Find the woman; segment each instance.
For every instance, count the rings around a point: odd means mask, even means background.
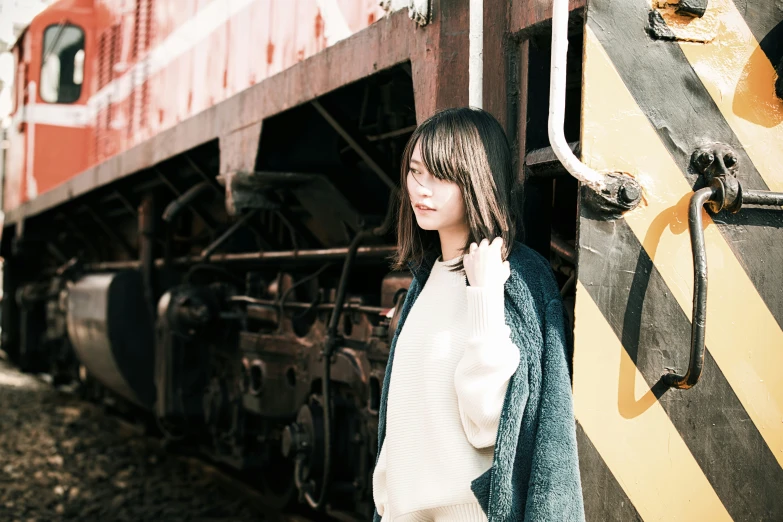
[[[414,132],[404,152],[401,175],[403,188],[399,216],[396,268],[410,267],[414,275],[391,347],[379,412],[379,455],[372,481],[377,521],[509,521],[514,520],[567,521],[584,519],[561,298],[547,260],[514,240],[511,153],[503,130],[491,115],[478,109],[460,108],[441,111],[422,123]]]

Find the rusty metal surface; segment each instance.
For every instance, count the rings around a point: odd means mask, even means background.
[[[439,63],[439,59],[432,57],[432,34],[438,31],[438,23],[425,30],[417,30],[403,12],[391,14],[384,23],[374,24],[362,31],[289,68],[182,122],[157,134],[146,141],[87,170],[27,203],[6,213],[5,225],[11,225],[24,218],[52,208],[63,202],[163,161],[203,143],[223,137],[251,125],[256,125],[265,118],[289,109],[381,70],[409,60],[421,64],[413,70],[421,75],[422,86],[417,89],[417,115],[421,104],[430,114],[436,105],[446,106],[456,100],[447,92],[455,87],[438,86],[437,75],[431,76],[430,67]],[[443,95],[432,98],[432,91],[443,90]],[[428,102],[418,103],[419,95]]]
[[[235,254],[213,254],[210,258],[211,263],[240,263],[244,262],[263,263],[274,263],[323,262],[333,260],[342,260],[348,252],[348,248],[343,247],[327,249],[315,249],[291,251],[254,252]],[[133,269],[140,267],[139,261],[110,261],[85,265],[85,269],[89,271],[107,271]],[[357,257],[385,258],[396,252],[396,246],[392,245],[360,247],[357,253]],[[174,265],[190,265],[201,260],[201,256],[183,256],[172,260]],[[164,265],[164,259],[156,259],[156,266],[160,267]]]
[[[386,14],[374,0],[290,0],[282,4],[265,0],[251,0],[196,2],[189,0],[73,0],[56,2],[33,19],[19,47],[24,69],[17,82],[25,96],[14,108],[10,156],[15,160],[9,170],[9,189],[6,193],[6,208],[14,208],[116,154],[121,153],[200,112],[292,66],[376,22]],[[42,63],[44,31],[63,22],[76,26],[83,36],[84,66],[79,97],[72,103],[48,103],[40,97],[39,86],[48,85]]]

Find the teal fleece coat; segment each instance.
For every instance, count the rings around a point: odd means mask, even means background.
[[[518,368],[510,379],[500,419],[491,469],[471,482],[471,488],[491,522],[524,521],[584,521],[584,511],[577,451],[571,387],[567,361],[563,308],[560,294],[549,264],[540,254],[516,242],[509,257],[511,275],[505,284],[505,320],[511,331],[511,339],[520,350],[521,356]],[[386,431],[386,412],[395,346],[408,314],[429,277],[435,259],[432,255],[420,265],[411,267],[414,276],[402,308],[399,324],[391,344],[380,404],[378,449],[382,447]],[[380,517],[376,510],[373,521],[380,522]]]

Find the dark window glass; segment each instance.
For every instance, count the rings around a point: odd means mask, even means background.
[[[84,32],[80,27],[66,24],[48,26],[44,33],[42,66],[40,80],[40,96],[46,103],[72,103],[78,100],[81,94],[84,68]]]

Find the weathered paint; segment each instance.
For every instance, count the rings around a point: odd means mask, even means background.
[[[88,139],[92,166],[80,173],[59,171],[59,183],[20,206],[21,196],[6,208],[7,224],[14,223],[115,180],[132,174],[199,145],[221,137],[380,71],[409,61],[415,88],[417,118],[423,119],[438,108],[465,104],[467,100],[467,68],[462,66],[467,57],[467,9],[445,1],[441,7],[437,2],[433,9],[439,13],[427,27],[421,29],[402,12],[392,13],[366,28],[305,60],[299,60],[284,69],[281,64],[272,76],[255,78],[250,86],[222,101],[215,96],[210,103],[215,103],[197,113],[195,91],[202,88],[199,78],[190,72],[184,75],[187,80],[177,83],[172,75],[167,84],[158,73],[136,88],[136,97],[126,100],[126,106],[112,104],[112,116],[128,122],[122,115],[131,105],[138,107],[145,91],[150,104],[162,106],[156,111],[146,111],[134,119],[133,135],[139,134],[141,138],[128,138],[128,129],[116,124],[117,129],[109,129],[108,110],[98,109],[95,100],[105,96],[95,87],[90,110],[96,110],[95,121],[101,129]],[[166,116],[182,99],[191,104],[190,112],[184,112],[164,126]],[[154,92],[162,92],[167,88],[182,91],[180,98],[160,101],[152,101]],[[110,26],[111,12],[103,9],[96,16],[105,27]],[[193,61],[186,67],[175,60],[170,67],[189,71]],[[100,148],[108,148],[101,161],[96,160]],[[12,188],[16,182],[12,175],[7,184]],[[168,23],[162,35],[172,34]],[[260,55],[263,61],[267,55],[265,49]],[[248,57],[254,62],[258,52]],[[442,47],[450,52],[438,52]]]
[[[684,312],[690,317],[693,300],[693,268],[687,214],[691,188],[656,136],[652,127],[635,103],[588,27],[587,39],[591,73],[606,78],[602,86],[603,96],[584,106],[584,127],[583,152],[590,157],[592,167],[598,169],[615,168],[638,173],[647,187],[647,205],[625,215],[625,220],[637,236]],[[704,216],[705,238],[710,269],[707,324],[707,345],[711,347],[711,352],[781,465],[783,460],[783,380],[779,379],[779,368],[783,368],[783,333],[730,248],[709,217]],[[621,114],[622,118],[612,119],[610,126],[600,114]],[[753,347],[749,350],[738,350],[740,346]]]
[[[582,482],[583,493],[588,509],[601,514],[604,521],[635,522],[643,520],[601,455],[585,432],[583,427],[577,421],[577,432],[580,466],[584,469],[591,469],[590,480]]]
[[[736,150],[741,167],[740,178],[744,187],[759,190],[769,190],[769,187],[718,108],[715,101],[697,75],[678,43],[653,41],[646,37],[642,30],[648,10],[645,2],[634,1],[615,5],[610,16],[597,10],[592,28],[640,108],[653,125],[659,138],[679,167],[682,174],[691,185],[696,182],[696,175],[690,169],[691,153],[706,142],[725,143]],[[768,269],[776,263],[783,263],[783,215],[763,211],[747,209],[739,214],[722,214],[717,226],[729,244],[779,325],[783,328],[783,295],[777,290],[783,283],[783,272]],[[623,20],[622,26],[628,30],[620,31],[617,27],[617,20]],[[716,42],[704,45],[721,45],[720,40]]]
[[[776,63],[772,64],[743,19],[732,0],[711,0],[706,15],[715,18],[720,27],[720,45],[694,45],[682,42],[680,47],[735,134],[770,190],[783,192],[783,173],[779,167],[783,162],[783,150],[780,146],[783,141],[783,102],[775,95]]]
[[[38,15],[24,33],[27,76],[19,85],[26,87],[40,78],[43,30],[65,19],[85,29],[85,62],[84,81],[80,98],[72,106],[45,104],[39,94],[23,99],[13,112],[4,207],[7,212],[73,178],[78,174],[157,135],[321,51],[383,18],[386,14],[375,0],[294,0],[283,5],[272,0],[214,0],[207,2],[188,0],[164,1],[136,0],[129,10],[126,0],[61,0]],[[107,82],[98,83],[100,74]],[[35,136],[35,143],[30,144],[30,136]]]
[[[576,327],[579,334],[575,340],[574,407],[579,422],[644,520],[667,520],[673,512],[687,520],[732,520],[725,509],[677,431],[622,345],[580,282],[577,287]],[[590,481],[589,473],[582,480]]]
[[[664,413],[637,442],[636,451],[647,451],[660,424],[673,426],[684,444],[685,455],[674,455],[679,449],[666,450],[676,474],[693,469],[707,489],[690,491],[691,506],[718,499],[726,516],[739,520],[778,520],[783,514],[779,493],[783,485],[783,391],[777,371],[783,364],[780,282],[783,223],[776,215],[744,208],[737,216],[723,213],[713,219],[705,215],[704,230],[709,268],[705,365],[701,381],[689,390],[670,390],[660,381],[662,373],[685,370],[689,360],[693,290],[693,266],[686,210],[698,176],[689,166],[694,149],[711,142],[728,143],[738,154],[740,179],[748,188],[774,187],[780,174],[765,167],[766,151],[779,154],[777,115],[781,102],[774,97],[774,69],[732,1],[711,0],[703,18],[686,17],[664,7],[658,32],[645,32],[659,3],[636,0],[621,3],[595,0],[588,7],[585,42],[582,158],[591,168],[627,171],[644,186],[644,204],[617,221],[607,221],[581,206],[579,241],[579,282],[576,305],[574,389],[578,420],[643,519],[669,519],[672,513],[682,514],[676,495],[657,497],[660,512],[647,504],[658,486],[635,489],[639,481],[646,481],[652,468],[641,465],[623,480],[618,475],[629,471],[610,457],[616,447],[603,441],[613,435],[589,427],[608,414],[593,401],[599,381],[607,381],[626,422],[641,422],[661,408]],[[590,518],[601,519],[600,506],[585,500]],[[610,358],[605,348],[619,341],[620,361]],[[720,515],[696,512],[693,519],[715,519]],[[583,464],[583,480],[588,482],[593,468]],[[660,480],[678,480],[669,474]]]
[[[686,14],[679,13],[677,4],[672,4],[664,0],[657,0],[657,10],[665,23],[666,28],[670,31],[674,39],[685,42],[711,42],[716,38],[720,29],[720,20],[717,10],[713,8],[715,0],[709,2],[709,8],[702,17],[695,18]]]
[[[87,168],[87,143],[91,134],[86,123],[86,102],[89,97],[89,86],[83,82],[80,96],[73,104],[65,105],[47,103],[41,98],[39,89],[41,66],[44,51],[42,38],[46,28],[66,21],[84,29],[87,48],[90,44],[89,34],[93,23],[91,0],[62,0],[38,15],[33,22],[22,34],[14,50],[17,71],[14,94],[15,99],[9,131],[8,167],[5,173],[3,209],[12,209],[55,186],[68,176]],[[85,80],[92,74],[91,65],[85,60],[84,69]]]

